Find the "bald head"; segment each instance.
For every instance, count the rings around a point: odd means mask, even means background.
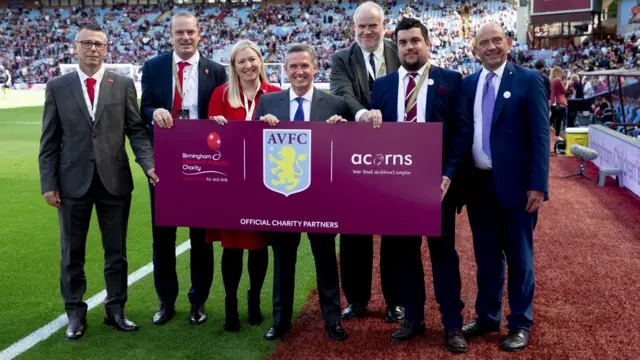
[[[500,34],[504,37],[506,38],[506,34],[503,28],[498,24],[493,22],[489,22],[482,25],[478,30],[476,34],[476,44],[480,35],[490,32]]]
[[[483,65],[487,70],[492,71],[497,69],[506,61],[508,52],[512,45],[512,40],[506,37],[504,29],[496,23],[486,23],[479,28],[476,34],[475,41],[476,53],[481,60]]]
[[[357,7],[354,13],[354,24],[356,36],[356,39],[361,48],[368,52],[372,52],[377,49],[381,42],[384,29],[384,11],[380,5],[370,1],[368,1]]]

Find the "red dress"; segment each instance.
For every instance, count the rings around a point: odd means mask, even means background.
[[[237,230],[207,229],[206,242],[221,241],[223,247],[228,248],[239,248],[251,250],[267,247],[269,243],[264,233],[256,231]],[[246,111],[244,107],[234,108],[229,104],[227,92],[228,84],[224,84],[216,88],[213,93],[209,102],[208,117],[223,115],[229,121],[246,119]],[[255,96],[255,101],[254,112],[257,107],[260,95],[267,93],[282,91],[279,87],[263,82]],[[247,106],[252,107],[251,101],[249,101]],[[241,99],[243,99],[242,91],[241,89],[240,94]]]

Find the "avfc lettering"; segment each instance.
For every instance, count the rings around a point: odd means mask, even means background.
[[[271,145],[290,144],[288,145],[295,144],[299,144],[303,145],[307,144],[309,134],[305,133],[301,133],[300,131],[285,133],[282,131],[278,131],[280,132],[275,132],[268,135],[267,144]]]

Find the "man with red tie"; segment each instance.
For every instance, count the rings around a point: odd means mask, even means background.
[[[83,337],[86,327],[87,304],[82,300],[87,287],[84,270],[86,242],[94,205],[100,227],[104,254],[104,275],[106,291],[104,323],[126,332],[138,330],[138,326],[124,316],[124,310],[127,299],[127,274],[126,239],[133,183],[124,134],[128,137],[137,161],[145,171],[151,182],[157,182],[154,167],[153,151],[147,131],[138,111],[136,90],[132,79],[107,70],[102,65],[108,49],[108,40],[103,30],[95,25],[86,25],[77,33],[74,49],[79,61],[79,70],[55,78],[47,83],[46,90],[39,158],[41,190],[47,204],[58,209],[61,249],[60,272],[60,289],[69,323],[64,337],[72,341]]]
[[[227,75],[223,66],[201,55],[197,49],[200,38],[200,34],[196,17],[187,12],[180,12],[172,17],[170,24],[172,51],[146,61],[142,69],[142,91],[141,108],[142,118],[146,121],[153,141],[153,127],[155,123],[164,128],[171,128],[177,119],[207,119],[208,104],[215,87],[227,83]],[[159,309],[153,317],[154,324],[164,324],[172,318],[175,312],[175,304],[178,294],[178,286],[175,251],[177,227],[155,226],[154,215],[154,190],[150,187],[152,213],[154,280],[160,303]],[[189,228],[189,234],[192,248],[190,260],[192,284],[188,294],[191,305],[189,322],[193,324],[202,324],[207,318],[204,305],[208,297],[213,279],[213,245],[205,241],[206,229]]]

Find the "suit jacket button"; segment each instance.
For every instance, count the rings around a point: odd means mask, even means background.
[[[90,161],[91,162],[95,162],[95,159],[91,158]]]
[[[97,136],[94,132],[92,135],[93,139],[96,139],[97,137]]]

